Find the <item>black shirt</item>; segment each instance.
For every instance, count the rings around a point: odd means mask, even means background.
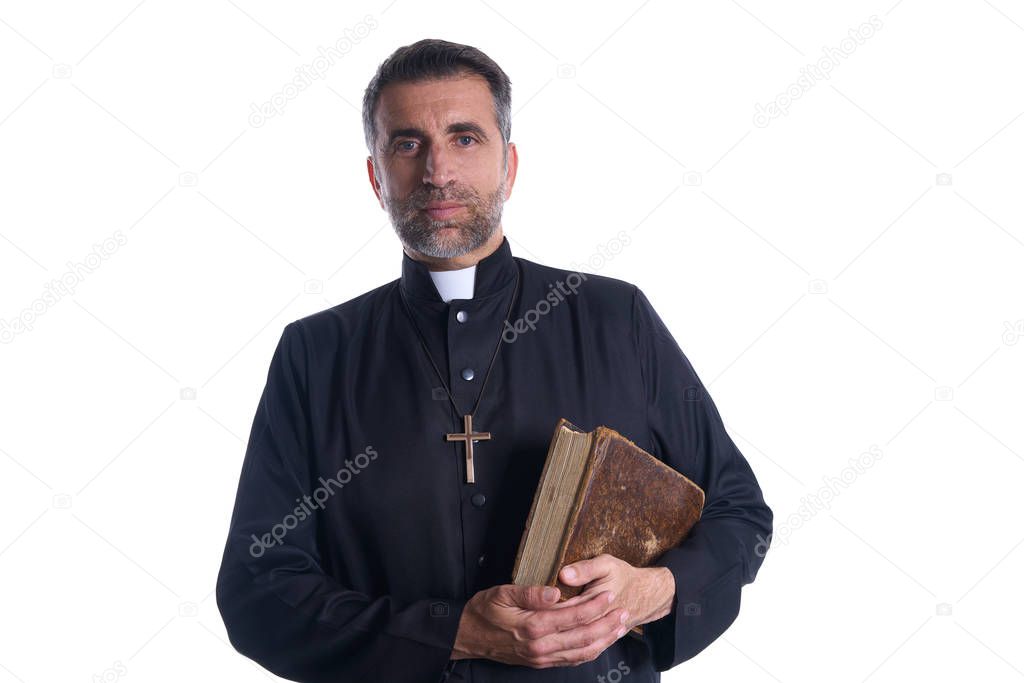
[[[724,429],[719,413],[693,368],[641,290],[619,279],[544,266],[512,255],[507,237],[497,250],[477,263],[473,298],[442,302],[425,265],[402,254],[402,277],[351,300],[286,324],[274,353],[250,434],[217,585],[217,602],[234,648],[281,677],[307,682],[386,681],[594,681],[614,670],[634,683],[660,680],[659,673],[695,655],[721,634],[737,617],[742,586],[754,580],[769,541],[773,520],[751,468]],[[702,517],[685,541],[655,562],[672,570],[677,590],[671,614],[644,626],[644,638],[627,633],[591,663],[537,670],[483,659],[449,661],[462,609],[474,592],[510,581],[513,562],[556,422],[560,416],[587,430],[606,424],[696,482],[707,494]],[[472,409],[500,334],[500,349],[474,419],[474,430],[490,432],[493,439],[474,443],[475,484],[465,483],[465,444],[445,441],[445,433],[462,431],[461,414]],[[404,294],[461,412],[457,415],[420,343],[399,296]],[[521,280],[506,323],[517,273]]]

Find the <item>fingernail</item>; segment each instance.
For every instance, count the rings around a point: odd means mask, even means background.
[[[571,567],[564,568],[564,576],[568,579],[576,579],[576,573],[575,569]]]
[[[609,604],[613,602],[615,597],[615,596],[614,592],[609,591],[608,594],[607,601]]]
[[[543,596],[544,600],[550,602],[555,600],[558,596],[558,590],[553,587],[546,587],[543,592]]]
[[[619,619],[620,623],[625,623],[628,617],[628,612],[622,612]]]
[[[628,629],[626,627],[622,627],[617,633],[617,637],[621,637],[624,636]]]

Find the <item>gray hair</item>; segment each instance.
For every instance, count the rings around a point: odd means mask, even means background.
[[[409,45],[400,47],[381,63],[364,93],[362,113],[365,140],[368,150],[374,155],[378,132],[375,126],[375,114],[381,92],[385,86],[391,83],[415,82],[449,78],[467,74],[477,74],[486,79],[493,98],[496,122],[503,138],[503,155],[507,168],[507,144],[510,140],[511,126],[511,85],[508,76],[494,61],[481,51],[473,47],[438,39],[424,39]]]

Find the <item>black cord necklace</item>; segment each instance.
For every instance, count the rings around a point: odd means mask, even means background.
[[[491,440],[491,432],[473,432],[472,419],[479,406],[496,358],[501,348],[503,338],[500,334],[489,364],[476,402],[471,412],[464,414],[459,408],[442,374],[430,353],[423,335],[410,309],[404,293],[399,286],[401,299],[407,315],[412,323],[419,339],[420,344],[446,392],[457,414],[461,416],[463,421],[463,432],[447,433],[443,434],[446,441],[461,441],[465,442],[466,483],[475,483],[475,478],[473,456],[473,443],[482,440]],[[502,328],[507,323],[515,302],[520,282],[520,275],[517,271],[515,285]]]

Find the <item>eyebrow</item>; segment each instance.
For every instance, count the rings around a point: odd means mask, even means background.
[[[446,134],[469,132],[477,135],[485,141],[489,140],[488,136],[480,125],[471,121],[462,121],[449,124],[445,130]],[[410,137],[423,139],[427,136],[426,132],[421,129],[413,127],[409,127],[394,130],[389,136],[387,142],[388,147],[399,137]]]

